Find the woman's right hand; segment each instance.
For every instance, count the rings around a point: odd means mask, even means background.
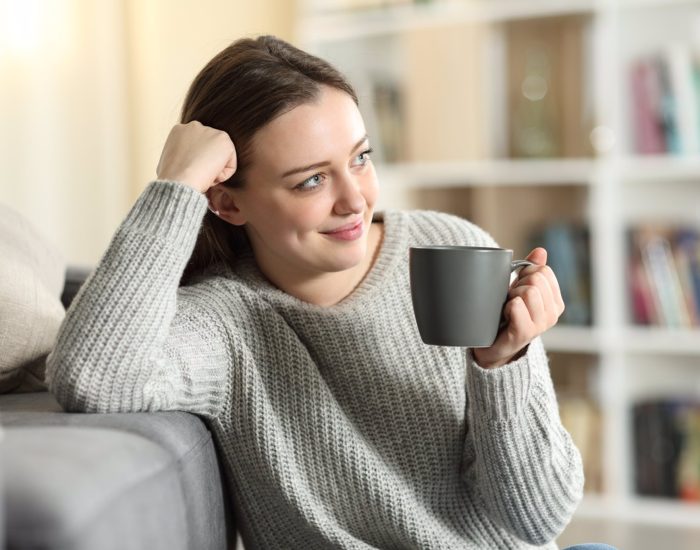
[[[204,193],[211,187],[227,180],[235,173],[237,166],[237,158],[234,144],[227,133],[204,125],[197,121],[193,121],[186,124],[178,124],[171,129],[165,144],[156,171],[158,179],[177,181]]]

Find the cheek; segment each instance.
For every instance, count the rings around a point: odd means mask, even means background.
[[[279,223],[283,223],[291,232],[300,233],[308,231],[314,231],[323,226],[327,219],[333,202],[324,194],[318,194],[309,200],[297,201],[288,201],[279,212]]]
[[[379,188],[377,179],[376,174],[372,166],[363,182],[363,193],[368,204],[372,205],[375,203],[379,193]]]

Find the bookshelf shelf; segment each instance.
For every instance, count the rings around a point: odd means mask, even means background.
[[[594,353],[599,353],[603,344],[600,336],[599,329],[592,327],[586,327],[568,326],[559,324],[542,336],[544,345],[547,350],[561,352]]]
[[[634,182],[655,182],[673,180],[697,180],[700,186],[700,156],[660,155],[643,156],[627,156],[620,159],[621,176],[625,181]]]
[[[696,0],[618,0],[620,9],[638,9],[661,8],[676,6],[682,6],[696,4]]]
[[[638,353],[652,353],[668,355],[700,355],[700,329],[671,329],[651,327],[629,327],[624,331],[623,342],[623,350]]]
[[[431,187],[517,185],[560,185],[564,184],[589,185],[595,181],[593,176],[597,161],[585,159],[552,159],[544,160],[522,159],[510,159],[479,161],[390,164],[377,165],[377,172],[381,182],[408,187]]]
[[[364,38],[380,35],[401,33],[423,28],[438,27],[469,22],[493,23],[526,18],[591,13],[596,9],[597,0],[532,0],[526,3],[519,0],[493,0],[471,1],[451,0],[399,5],[346,12],[338,11],[331,11],[312,13],[305,17],[299,31],[301,36],[307,36],[309,41],[315,43],[325,43]]]

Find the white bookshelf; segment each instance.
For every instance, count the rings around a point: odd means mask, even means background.
[[[603,494],[588,495],[578,512],[581,516],[663,524],[669,526],[700,527],[700,505],[635,496],[632,475],[630,407],[638,396],[651,393],[669,377],[673,385],[700,397],[700,329],[679,330],[630,326],[625,281],[625,225],[650,218],[669,222],[680,219],[700,225],[700,157],[638,156],[631,147],[626,69],[633,57],[663,45],[669,36],[690,42],[700,35],[700,0],[517,0],[449,1],[400,5],[378,9],[344,11],[338,7],[348,2],[323,3],[319,0],[308,2],[298,25],[298,44],[330,60],[353,79],[363,67],[398,74],[404,67],[386,61],[392,38],[418,29],[447,27],[464,22],[502,23],[511,20],[573,14],[589,15],[591,22],[588,48],[589,106],[594,116],[596,129],[592,139],[597,157],[529,160],[499,158],[498,147],[494,158],[461,161],[378,164],[377,169],[382,192],[379,207],[404,207],[407,194],[419,189],[447,190],[561,186],[584,189],[587,199],[581,210],[591,230],[591,258],[595,327],[557,326],[542,337],[548,350],[560,354],[585,354],[597,358],[596,395],[604,419],[601,455],[605,481]],[[489,106],[495,124],[504,124],[500,110],[504,104],[498,89],[492,90],[497,99]],[[498,86],[499,81],[486,74],[484,86]],[[373,55],[378,44],[382,51]]]

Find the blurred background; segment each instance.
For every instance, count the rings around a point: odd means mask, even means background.
[[[559,544],[601,539],[622,548],[700,548],[700,0],[200,0],[0,0],[0,200],[21,211],[52,239],[71,263],[94,265],[137,196],[153,178],[164,140],[177,117],[191,79],[214,54],[239,37],[273,33],[336,64],[355,85],[372,142],[382,190],[379,208],[432,208],[473,219],[521,258],[534,246],[546,246],[568,307],[559,325],[545,335],[562,416],[585,458],[586,498]]]

